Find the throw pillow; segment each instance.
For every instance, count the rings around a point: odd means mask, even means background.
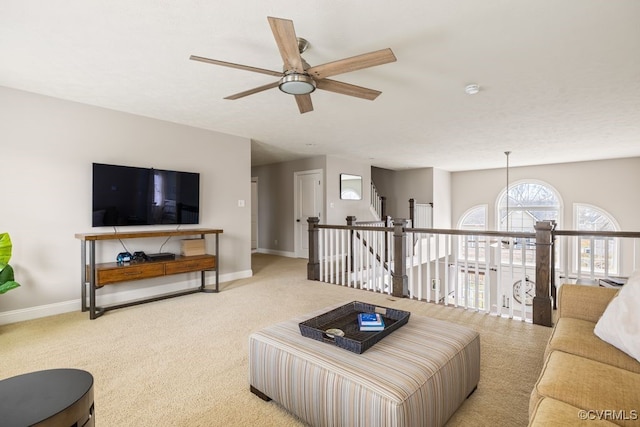
[[[634,272],[627,282],[609,304],[601,317],[597,323],[594,330],[595,334],[601,339],[633,357],[640,362],[640,271]]]

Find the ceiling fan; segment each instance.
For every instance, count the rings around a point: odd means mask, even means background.
[[[283,72],[275,71],[191,55],[189,59],[198,61],[265,74],[280,78],[277,81],[225,97],[225,99],[233,100],[277,87],[283,92],[294,95],[300,112],[304,113],[313,111],[313,106],[310,94],[317,88],[337,93],[369,100],[373,100],[382,92],[330,79],[328,77],[348,72],[384,64],[396,61],[396,58],[390,48],[380,50],[311,67],[301,56],[308,46],[308,42],[304,39],[296,37],[293,21],[286,19],[267,17],[284,63]]]

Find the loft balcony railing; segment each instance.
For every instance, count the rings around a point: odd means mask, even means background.
[[[556,230],[553,222],[537,222],[534,232],[507,232],[420,228],[411,228],[405,219],[393,219],[390,224],[383,222],[357,223],[354,217],[348,217],[346,225],[320,225],[318,218],[309,218],[309,249],[308,278],[334,284],[467,309],[551,326],[552,310],[555,306],[555,289],[563,282],[607,285],[609,279],[620,283],[640,262],[640,232],[600,232]]]

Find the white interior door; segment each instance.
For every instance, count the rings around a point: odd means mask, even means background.
[[[323,203],[323,193],[322,170],[309,170],[311,171],[294,172],[294,199],[295,211],[294,215],[295,223],[294,227],[295,251],[295,256],[301,258],[308,258],[309,247],[308,242],[308,225],[307,218],[316,216],[322,219]]]

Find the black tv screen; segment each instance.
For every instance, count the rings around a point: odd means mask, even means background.
[[[162,224],[199,224],[199,177],[198,173],[93,163],[92,212],[92,227],[107,226],[149,225]]]

